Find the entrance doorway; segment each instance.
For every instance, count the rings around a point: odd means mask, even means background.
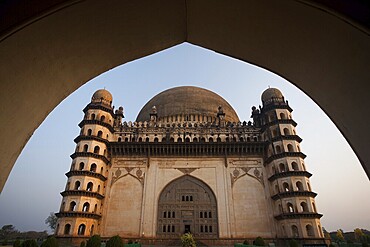
[[[218,238],[218,222],[216,197],[208,185],[198,179],[188,175],[186,175],[168,184],[162,192],[159,198],[157,220],[157,236],[163,238],[176,238],[185,233],[191,233],[198,239],[202,239]]]

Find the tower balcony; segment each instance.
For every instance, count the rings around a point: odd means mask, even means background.
[[[272,140],[268,140],[266,141],[266,145],[268,145],[272,142],[287,140],[292,140],[297,142],[300,143],[302,142],[302,138],[297,135],[279,135],[281,136],[277,136],[270,139]]]
[[[312,212],[302,212],[298,213],[294,212],[290,212],[288,213],[284,213],[274,216],[276,220],[293,219],[319,219],[324,215],[316,213]]]
[[[73,153],[70,157],[73,159],[74,159],[78,157],[90,157],[99,159],[103,161],[108,165],[109,164],[109,160],[105,156],[89,152],[77,152]]]
[[[74,170],[70,171],[65,174],[68,178],[72,176],[87,176],[97,178],[103,181],[106,181],[107,179],[106,177],[99,173],[94,172],[85,170]]]
[[[268,178],[269,181],[271,182],[279,178],[290,177],[299,176],[303,177],[302,176],[309,178],[313,175],[312,174],[306,171],[287,171],[285,172],[277,173]]]
[[[265,159],[265,164],[269,164],[270,163],[274,160],[287,157],[299,157],[303,159],[306,158],[306,155],[301,152],[281,152],[283,153],[275,154],[274,154],[269,157]]]
[[[77,125],[81,128],[86,125],[89,124],[94,125],[98,125],[102,126],[106,128],[112,133],[114,133],[114,128],[109,124],[105,122],[98,120],[91,120],[85,119],[83,120]]]
[[[85,113],[90,109],[101,110],[106,112],[112,115],[113,119],[114,117],[115,116],[112,108],[110,107],[106,107],[103,105],[99,103],[97,104],[93,103],[89,103],[83,110],[84,114]]]
[[[276,102],[271,102],[267,104],[263,104],[263,107],[261,113],[265,113],[271,110],[280,109],[286,109],[290,112],[294,111],[293,110],[286,101],[280,101],[278,102],[274,101]]]
[[[274,200],[283,199],[281,198],[298,197],[310,197],[314,198],[318,195],[314,192],[310,191],[285,191],[276,194],[270,197]]]
[[[267,128],[273,126],[273,125],[282,124],[290,124],[295,127],[297,126],[297,123],[292,119],[276,119],[272,121],[267,123],[264,126],[263,124],[262,131],[263,131]]]
[[[101,215],[95,213],[80,211],[66,211],[62,212],[59,212],[55,214],[58,218],[64,217],[68,217],[85,218],[100,219],[101,217]]]
[[[81,141],[84,140],[93,140],[105,143],[107,146],[109,143],[109,141],[103,138],[96,136],[90,135],[92,136],[80,135],[78,136],[74,139],[74,141],[76,144]]]
[[[81,196],[92,197],[102,200],[100,199],[104,199],[104,195],[101,194],[97,192],[88,191],[84,190],[67,190],[60,193],[63,197],[66,196]]]

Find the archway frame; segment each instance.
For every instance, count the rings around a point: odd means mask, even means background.
[[[232,5],[227,1],[165,0],[132,2],[118,0],[106,2],[93,0],[79,1],[44,1],[27,10],[25,1],[18,1],[13,5],[8,2],[0,6],[2,12],[13,9],[15,16],[6,15],[0,29],[0,80],[2,84],[0,98],[2,109],[0,113],[1,125],[0,139],[4,141],[0,146],[0,188],[2,189],[16,159],[34,131],[51,111],[66,97],[89,80],[114,67],[184,42],[189,42],[262,67],[282,76],[305,92],[325,111],[345,137],[357,155],[366,173],[370,177],[370,154],[366,151],[370,133],[367,124],[370,120],[367,103],[370,77],[368,59],[370,55],[370,38],[368,26],[360,25],[347,16],[333,10],[319,1],[302,0],[278,2],[264,1],[235,1]],[[14,9],[23,6],[25,11],[17,13]]]

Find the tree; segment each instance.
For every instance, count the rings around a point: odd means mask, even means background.
[[[194,238],[192,234],[190,233],[186,233],[182,235],[181,238],[182,247],[196,247],[196,243]]]
[[[265,246],[265,242],[263,238],[258,236],[254,241],[253,244],[257,246]]]
[[[21,242],[18,238],[17,240],[13,242],[13,247],[21,247]]]
[[[338,229],[336,235],[337,239],[342,242],[346,241],[345,240],[343,235],[343,231],[340,229]]]
[[[322,229],[324,234],[324,238],[327,239],[331,239],[330,233],[323,227]]]
[[[122,240],[121,237],[120,238],[117,234],[116,236],[111,237],[106,244],[106,247],[123,247],[124,245]]]
[[[4,225],[0,230],[0,239],[10,239],[14,238],[14,235],[19,233],[19,231],[15,229],[16,228],[12,225]]]
[[[361,242],[364,240],[365,235],[360,228],[356,228],[355,230],[354,228],[354,233],[356,241]]]
[[[32,239],[28,239],[30,240],[25,240],[21,245],[21,247],[38,247],[36,240]]]
[[[53,230],[55,230],[56,229],[57,221],[58,218],[56,217],[55,213],[51,212],[50,211],[50,215],[45,219],[45,224],[46,224]]]
[[[98,235],[94,235],[88,239],[86,245],[86,247],[100,247],[101,245],[101,237]]]
[[[49,237],[41,244],[41,247],[58,247],[59,245],[56,238],[53,236]]]
[[[292,247],[298,247],[299,245],[297,241],[293,239],[289,241],[289,246]]]

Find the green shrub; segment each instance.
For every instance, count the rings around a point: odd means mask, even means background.
[[[289,246],[292,247],[298,247],[299,245],[297,241],[293,239],[289,241]]]
[[[117,236],[114,236],[110,238],[106,244],[106,247],[123,247],[124,245],[122,240],[120,236],[119,238],[118,234]]]
[[[330,243],[329,247],[336,247],[336,245],[332,243]]]
[[[21,245],[21,247],[38,247],[38,245],[36,241],[37,240],[31,239],[29,240],[25,240]]]
[[[101,237],[98,235],[94,235],[88,239],[86,245],[86,247],[100,247],[101,245]]]
[[[257,237],[253,242],[254,245],[259,246],[265,246],[265,242],[263,238],[261,237]]]
[[[13,242],[13,247],[21,247],[21,242],[18,238],[17,240]]]
[[[248,240],[244,240],[243,243],[245,245],[249,245],[249,241]]]
[[[8,240],[6,239],[4,239],[2,243],[3,247],[4,246],[8,245]]]
[[[85,247],[86,245],[86,243],[87,242],[83,241],[80,243],[80,247]]]
[[[58,247],[59,245],[55,237],[53,236],[49,237],[41,244],[41,247]]]
[[[194,238],[192,234],[188,233],[186,233],[182,235],[181,238],[182,247],[196,247],[196,243]]]
[[[369,244],[364,242],[363,244],[362,242],[362,247],[369,247]]]
[[[133,241],[130,239],[128,242],[128,244],[133,244]]]

